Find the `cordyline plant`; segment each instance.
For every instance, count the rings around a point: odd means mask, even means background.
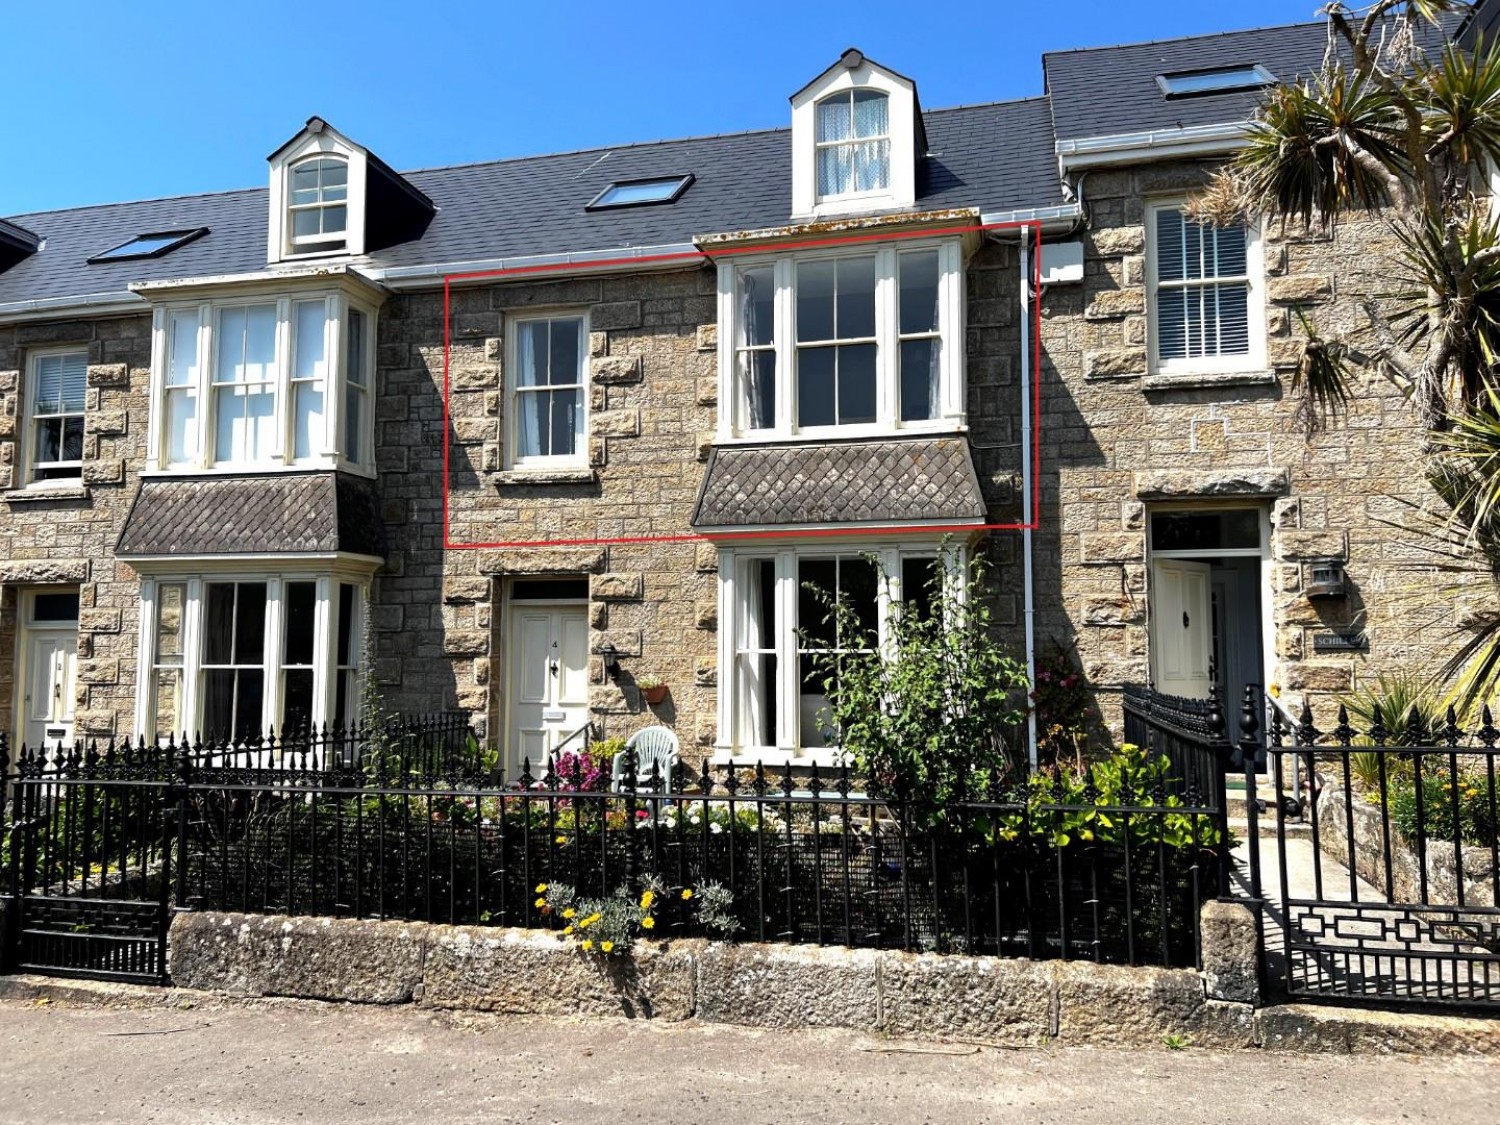
[[[885,648],[848,601],[836,602],[824,590],[810,587],[827,608],[836,643],[833,650],[809,652],[813,672],[826,693],[840,745],[875,794],[890,801],[903,829],[923,827],[961,795],[975,796],[976,779],[1022,767],[1021,748],[1005,736],[1025,717],[1020,701],[1027,686],[1024,667],[1006,655],[995,634],[985,563],[976,558],[963,569],[945,548],[946,565],[935,568],[924,598],[890,602]],[[880,587],[889,589],[889,579],[876,566]],[[803,644],[812,649],[817,642],[805,634]]]
[[[1347,408],[1356,371],[1378,372],[1402,391],[1427,429],[1427,474],[1448,512],[1434,520],[1422,505],[1410,505],[1439,567],[1472,575],[1478,570],[1500,584],[1500,402],[1496,379],[1500,353],[1500,228],[1488,187],[1490,170],[1500,164],[1500,54],[1482,40],[1471,51],[1455,43],[1423,53],[1417,39],[1471,7],[1460,0],[1382,0],[1360,8],[1336,1],[1321,9],[1329,25],[1329,49],[1318,75],[1268,91],[1242,148],[1188,208],[1198,221],[1225,223],[1269,217],[1272,223],[1330,227],[1346,216],[1382,221],[1391,232],[1391,261],[1380,263],[1393,288],[1361,299],[1362,323],[1345,333],[1327,334],[1298,312],[1304,351],[1292,385],[1309,431],[1328,425]],[[1489,615],[1443,673],[1460,676],[1457,694],[1464,705],[1500,685],[1500,611]]]

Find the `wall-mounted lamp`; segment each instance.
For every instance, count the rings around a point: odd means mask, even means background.
[[[1308,580],[1305,589],[1306,596],[1310,598],[1337,598],[1344,597],[1346,593],[1346,583],[1345,566],[1342,559],[1329,557],[1309,560]]]
[[[618,681],[620,674],[619,652],[612,643],[605,643],[600,650],[605,674],[609,680],[613,682]]]

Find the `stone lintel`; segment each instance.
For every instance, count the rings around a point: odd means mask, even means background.
[[[1289,470],[1283,468],[1261,469],[1179,470],[1155,470],[1135,473],[1133,495],[1144,500],[1239,497],[1264,498],[1285,496],[1290,490]]]

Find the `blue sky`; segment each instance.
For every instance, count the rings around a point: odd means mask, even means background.
[[[742,7],[717,0],[621,3],[461,3],[454,0],[255,0],[251,4],[13,0],[1,6],[8,45],[0,130],[0,214],[261,185],[266,177],[265,156],[316,112],[402,170],[609,144],[785,125],[788,96],[851,45],[916,80],[924,106],[938,107],[1038,95],[1041,52],[1310,20],[1319,0],[1263,0],[1239,6],[1194,0],[1059,0],[1038,4],[1013,0],[828,3],[758,0]]]

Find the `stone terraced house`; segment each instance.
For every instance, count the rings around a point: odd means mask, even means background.
[[[1183,200],[1237,144],[1261,88],[1317,68],[1327,31],[1311,24],[1045,56],[1045,94],[1026,100],[926,110],[913,80],[851,49],[791,97],[790,127],[402,173],[316,116],[270,156],[267,188],[17,215],[0,222],[0,684],[15,740],[65,740],[188,730],[243,735],[354,716],[366,660],[389,708],[467,710],[514,764],[591,727],[601,737],[666,722],[697,758],[808,762],[828,753],[801,653],[816,583],[881,623],[893,598],[924,586],[945,540],[998,566],[998,615],[1018,654],[1072,645],[1111,722],[1121,685],[1147,679],[1182,695],[1273,682],[1289,695],[1342,692],[1377,670],[1431,662],[1450,651],[1464,610],[1400,516],[1426,495],[1413,466],[1420,436],[1402,399],[1377,377],[1364,382],[1343,423],[1307,438],[1288,392],[1299,312],[1332,329],[1357,317],[1360,295],[1384,288],[1373,221],[1324,230],[1204,229],[1182,219]],[[663,702],[648,705],[637,681],[650,674],[667,685]]]

